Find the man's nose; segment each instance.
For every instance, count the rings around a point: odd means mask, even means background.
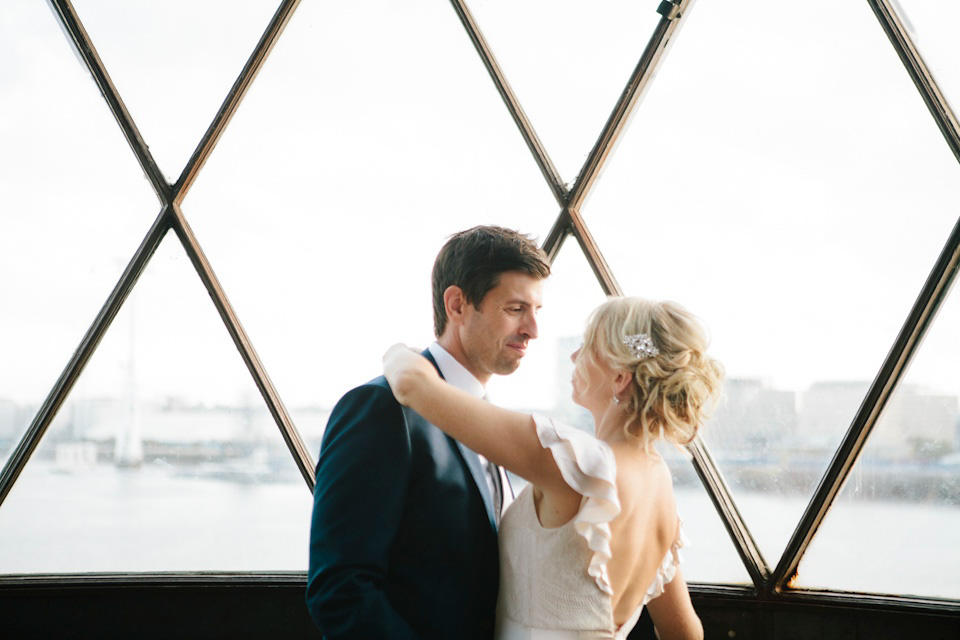
[[[538,336],[538,324],[535,311],[531,310],[525,316],[525,321],[523,326],[521,329],[522,333],[529,339],[536,339]]]

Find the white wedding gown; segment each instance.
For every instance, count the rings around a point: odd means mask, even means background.
[[[625,624],[615,625],[607,564],[611,556],[609,522],[621,512],[615,483],[616,467],[614,456],[607,444],[586,433],[535,414],[534,418],[540,443],[551,451],[566,482],[584,496],[579,511],[571,521],[560,527],[547,529],[540,525],[534,505],[532,486],[525,487],[503,516],[500,529],[500,581],[495,640],[623,640],[635,625],[645,604],[662,593],[665,585],[673,579],[680,561],[679,549],[684,542],[680,526],[675,541],[663,560],[642,604]]]

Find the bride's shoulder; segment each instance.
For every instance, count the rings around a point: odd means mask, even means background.
[[[637,449],[629,443],[615,443],[610,446],[616,463],[616,482],[621,502],[627,510],[634,503],[656,504],[669,510],[674,510],[673,481],[671,471],[661,456],[655,453],[649,454]]]
[[[593,434],[542,415],[533,414],[533,418],[541,445],[545,448],[551,450],[556,458],[567,458],[583,471],[591,475],[599,473],[604,476],[612,476],[614,472],[614,456],[610,446]]]

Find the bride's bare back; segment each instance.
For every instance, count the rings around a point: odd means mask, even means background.
[[[678,519],[673,494],[671,473],[659,456],[644,454],[634,446],[621,444],[612,447],[617,465],[617,484],[621,507],[621,514],[611,522],[612,540],[612,558],[608,566],[614,597],[615,620],[620,623],[629,618],[642,602],[664,558],[677,536]]]

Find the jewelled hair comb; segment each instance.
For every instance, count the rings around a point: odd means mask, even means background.
[[[627,336],[623,341],[623,344],[628,347],[635,357],[640,358],[652,357],[659,354],[659,349],[654,345],[653,341],[649,335],[644,333]]]

